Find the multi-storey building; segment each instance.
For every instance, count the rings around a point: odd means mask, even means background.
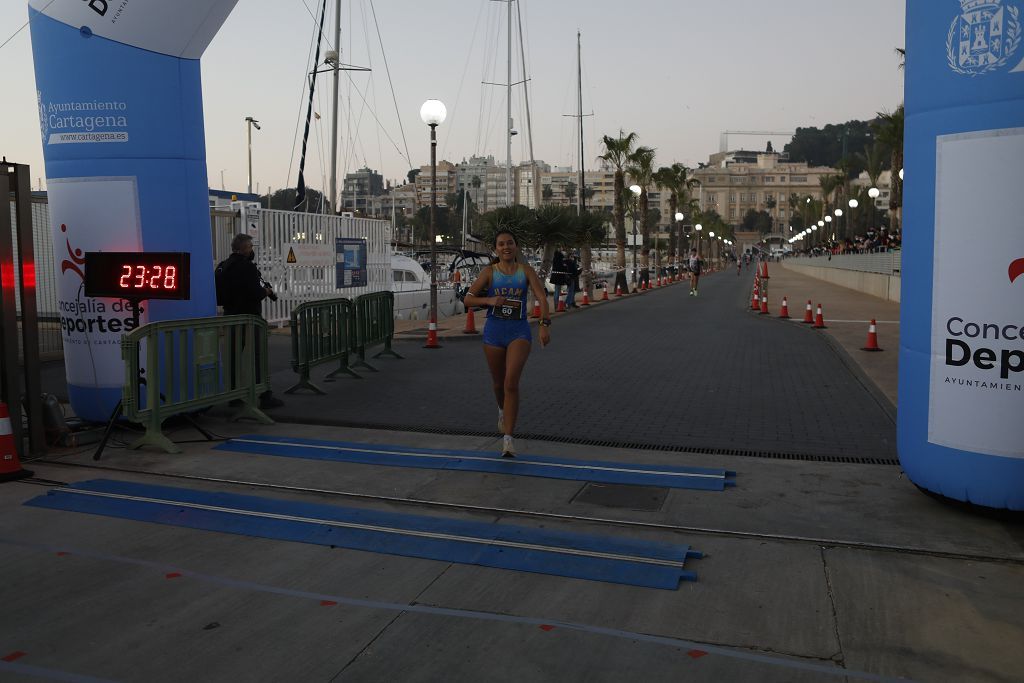
[[[389,219],[393,213],[405,216],[411,216],[418,210],[417,199],[416,185],[412,183],[406,183],[396,187],[387,187],[384,194],[369,198],[367,213],[370,217]]]
[[[368,168],[362,168],[355,172],[346,174],[340,204],[343,211],[353,211],[364,215],[369,213],[370,197],[378,197],[384,193],[384,177],[375,171]]]
[[[693,175],[701,184],[694,192],[702,210],[714,209],[728,223],[734,226],[739,225],[749,210],[764,211],[771,215],[776,226],[788,225],[794,213],[800,210],[791,206],[790,198],[794,195],[805,202],[807,197],[821,200],[822,194],[819,179],[823,176],[838,173],[836,169],[823,166],[810,167],[806,162],[791,162],[786,155],[775,152],[732,151],[712,154],[707,167],[695,170]]]
[[[457,166],[448,161],[442,160],[436,163],[436,206],[447,206],[446,197],[450,194],[456,193],[458,189],[457,180]],[[430,206],[431,200],[431,165],[420,166],[420,172],[416,177],[415,184],[418,206]]]

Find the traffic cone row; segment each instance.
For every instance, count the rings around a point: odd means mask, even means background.
[[[16,443],[13,434],[13,430],[7,404],[0,402],[0,482],[12,481],[32,476],[33,472],[23,469],[20,464]]]

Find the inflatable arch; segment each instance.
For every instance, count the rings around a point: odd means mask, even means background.
[[[1024,510],[1024,225],[1018,196],[1024,183],[1024,0],[907,0],[907,34],[904,216],[898,431],[899,460],[911,480],[923,489],[957,500],[999,509]]]
[[[118,339],[134,323],[120,300],[84,297],[82,256],[86,251],[189,252],[193,263],[190,301],[150,301],[143,305],[142,322],[213,315],[215,310],[199,58],[238,0],[30,0],[29,9],[39,112],[56,262],[61,264],[57,286],[69,396],[74,412],[86,420],[106,421],[120,398],[124,375]]]

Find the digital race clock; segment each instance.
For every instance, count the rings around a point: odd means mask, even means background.
[[[156,299],[190,300],[190,254],[186,252],[85,252],[84,296],[145,300]]]

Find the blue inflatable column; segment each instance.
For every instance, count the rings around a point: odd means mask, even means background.
[[[86,420],[106,421],[120,397],[124,376],[119,344],[121,335],[133,327],[132,314],[120,300],[85,298],[83,291],[83,254],[88,251],[155,251],[190,252],[192,268],[191,301],[152,301],[144,305],[142,322],[214,315],[215,309],[199,58],[230,12],[237,0],[81,0],[69,1],[30,0],[29,13],[55,258],[60,265],[57,286],[69,396],[74,412]]]
[[[998,509],[1024,510],[1024,215],[1021,195],[1024,189],[1024,3],[1020,0],[907,0],[905,166],[898,442],[900,462],[911,480],[923,489],[957,500]]]

